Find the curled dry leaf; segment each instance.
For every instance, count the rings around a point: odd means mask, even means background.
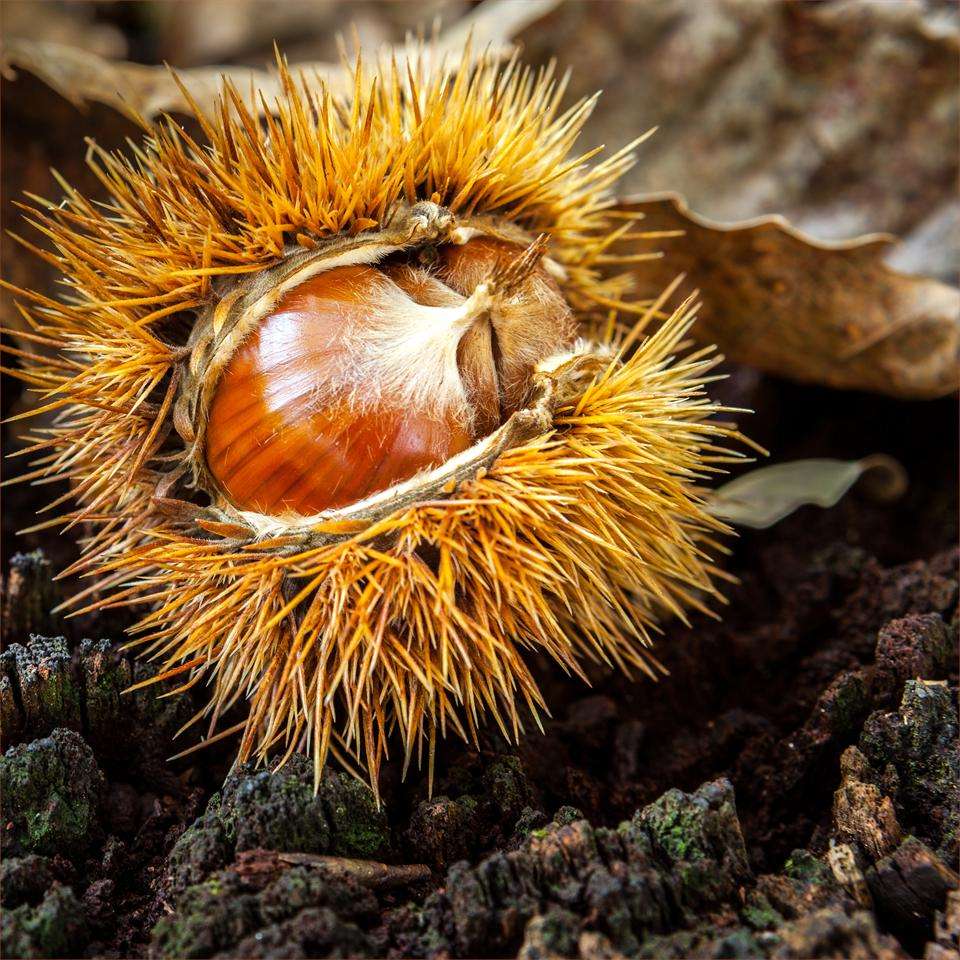
[[[765,217],[734,224],[718,223],[692,213],[678,194],[659,194],[625,200],[619,207],[626,213],[642,215],[644,230],[673,232],[658,242],[665,257],[642,265],[635,273],[639,292],[654,294],[682,272],[702,292],[703,306],[694,336],[717,345],[731,360],[800,381],[840,388],[865,390],[907,399],[927,399],[949,394],[960,386],[960,290],[929,278],[898,273],[882,261],[893,237],[876,234],[845,242],[818,242],[796,230],[780,217]]]
[[[714,490],[710,496],[708,509],[714,516],[739,526],[761,529],[770,527],[802,506],[812,504],[825,508],[835,505],[854,484],[867,473],[871,473],[875,482],[872,492],[877,499],[892,500],[903,494],[907,484],[905,472],[898,462],[884,455],[875,455],[856,461],[844,461],[833,459],[808,459],[781,463],[753,470]]]
[[[5,40],[0,58],[0,69],[9,80],[15,76],[14,67],[30,71],[78,107],[89,101],[102,102],[129,116],[150,118],[165,112],[192,112],[178,81],[167,67],[109,60],[86,50],[56,42],[12,36]],[[505,57],[513,51],[512,37],[554,8],[559,0],[488,0],[437,37],[428,52],[438,59],[462,49],[467,37],[472,37],[475,50],[490,56]],[[177,78],[205,112],[213,111],[225,76],[231,79],[250,106],[259,111],[272,105],[281,92],[277,71],[239,66],[208,66],[177,71]],[[315,62],[296,64],[298,70],[323,77],[335,93],[346,75],[339,64]],[[384,51],[386,57],[395,56],[400,63],[405,57],[408,44]]]

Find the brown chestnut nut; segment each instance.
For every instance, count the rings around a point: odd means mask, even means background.
[[[461,245],[442,245],[426,267],[418,262],[333,267],[291,290],[244,340],[226,365],[212,397],[206,431],[206,461],[213,478],[236,507],[272,515],[307,515],[351,504],[444,462],[496,428],[521,405],[537,362],[571,345],[575,324],[558,288],[540,264],[507,290],[498,290],[494,278],[525,252],[518,244],[479,236]]]

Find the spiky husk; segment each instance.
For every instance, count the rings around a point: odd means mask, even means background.
[[[691,317],[680,310],[653,336],[606,358],[588,349],[541,373],[554,387],[547,422],[537,436],[501,451],[488,467],[428,500],[411,503],[331,538],[275,536],[171,509],[171,497],[184,496],[183,444],[173,429],[175,402],[190,358],[183,322],[217,301],[222,282],[274,265],[295,247],[313,249],[329,238],[386,228],[398,207],[428,199],[463,217],[492,215],[548,238],[550,255],[563,266],[565,293],[591,327],[619,328],[607,311],[625,285],[603,274],[610,247],[627,229],[606,215],[609,186],[631,161],[624,151],[597,167],[567,156],[592,103],[558,113],[563,85],[517,66],[472,65],[467,54],[456,69],[425,75],[416,64],[384,67],[369,81],[358,64],[353,99],[337,103],[321,83],[295,82],[281,62],[284,95],[259,125],[229,84],[218,116],[197,118],[210,145],[201,147],[171,120],[155,127],[128,159],[91,148],[90,160],[109,196],[95,205],[67,186],[63,203],[32,212],[31,222],[52,241],[57,253],[37,252],[63,270],[70,292],[61,302],[28,291],[30,338],[58,355],[24,356],[20,376],[47,396],[39,411],[59,411],[52,425],[34,432],[35,470],[20,479],[70,478],[77,508],[43,525],[82,525],[83,558],[68,572],[95,576],[90,607],[146,603],[138,643],[165,664],[160,676],[185,675],[185,687],[212,682],[206,741],[224,713],[243,699],[251,704],[239,750],[242,758],[313,749],[318,777],[329,751],[368,770],[373,784],[395,727],[410,757],[449,729],[473,739],[483,715],[491,715],[509,737],[545,708],[522,652],[542,649],[573,673],[587,657],[656,675],[659,665],[646,648],[658,616],[704,606],[716,593],[707,550],[722,527],[705,512],[697,483],[730,456],[720,446],[732,434],[702,390],[714,361],[704,353],[673,359]]]
[[[724,527],[705,511],[696,482],[731,456],[721,446],[732,430],[711,418],[718,408],[703,396],[703,381],[716,361],[708,350],[677,360],[674,355],[691,319],[681,310],[625,359],[575,354],[549,373],[560,391],[551,430],[498,456],[489,470],[459,485],[449,497],[414,504],[337,541],[304,550],[279,537],[226,549],[222,543],[169,534],[110,563],[110,569],[144,574],[138,586],[158,607],[138,626],[146,652],[165,661],[164,677],[190,671],[189,687],[201,681],[213,687],[206,734],[211,737],[221,714],[243,696],[251,703],[239,755],[313,749],[318,775],[333,744],[368,769],[373,785],[393,727],[398,728],[407,756],[449,729],[473,741],[483,715],[492,716],[508,739],[519,735],[524,712],[535,720],[545,705],[522,655],[525,650],[543,650],[571,673],[581,674],[584,657],[657,676],[660,666],[648,648],[656,620],[665,613],[680,616],[719,597],[711,579],[718,573],[705,554]]]

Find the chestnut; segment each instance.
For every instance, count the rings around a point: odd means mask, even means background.
[[[574,320],[556,284],[540,264],[506,292],[485,291],[485,284],[525,254],[520,244],[478,236],[461,244],[444,244],[426,256],[385,264],[337,266],[315,275],[287,293],[247,336],[229,359],[213,391],[205,434],[207,469],[230,502],[237,508],[272,515],[309,515],[351,504],[450,459],[499,426],[523,401],[537,363],[573,343]]]

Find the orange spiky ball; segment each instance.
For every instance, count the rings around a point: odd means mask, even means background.
[[[352,96],[339,100],[317,79],[295,78],[281,61],[282,95],[260,122],[228,82],[215,117],[195,111],[206,142],[197,144],[173,119],[148,125],[145,142],[126,157],[90,151],[108,200],[95,205],[65,184],[63,202],[31,211],[30,221],[50,242],[70,293],[59,301],[28,290],[31,339],[57,355],[28,357],[17,375],[44,392],[54,426],[35,432],[36,469],[26,478],[69,477],[77,506],[58,520],[84,528],[83,557],[72,569],[97,578],[76,600],[84,609],[146,603],[134,643],[164,664],[157,676],[211,685],[205,743],[227,709],[246,699],[239,758],[287,757],[297,749],[312,751],[318,778],[329,753],[367,769],[374,789],[391,732],[399,731],[407,762],[449,729],[472,741],[486,715],[510,738],[545,707],[523,655],[540,649],[577,675],[585,658],[658,675],[649,639],[659,616],[704,608],[717,594],[708,552],[724,527],[705,510],[700,482],[731,456],[722,444],[736,435],[703,391],[716,359],[708,349],[677,358],[694,315],[688,304],[664,320],[662,303],[628,303],[626,278],[609,275],[610,265],[641,258],[610,252],[634,237],[611,210],[610,187],[632,161],[629,148],[598,164],[570,153],[593,101],[560,112],[563,84],[517,65],[474,61],[468,51],[454,68],[428,71],[420,61],[382,67],[369,79],[357,63]]]

